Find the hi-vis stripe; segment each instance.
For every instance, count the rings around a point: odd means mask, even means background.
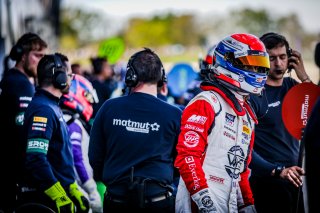
[[[33,122],[40,122],[47,123],[47,118],[45,117],[40,117],[36,116],[33,118]]]

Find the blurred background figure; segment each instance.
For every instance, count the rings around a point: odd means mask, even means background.
[[[89,81],[81,75],[75,74],[75,76],[71,83],[69,93],[65,95],[61,98],[60,105],[61,106],[65,121],[67,122],[70,139],[72,144],[75,172],[76,172],[78,185],[86,192],[89,199],[91,208],[94,213],[102,213],[102,204],[101,197],[98,192],[96,183],[93,178],[93,173],[88,158],[89,136],[89,121],[93,113],[93,104],[98,102],[98,98],[94,89]]]
[[[199,70],[198,75],[188,86],[187,90],[185,91],[183,95],[184,103],[185,107],[189,102],[189,101],[202,91],[202,90],[200,87],[201,82],[204,80],[205,80],[205,70],[210,69],[215,63],[214,52],[216,45],[214,45],[210,47],[205,58],[205,59],[200,58],[199,61]]]
[[[91,62],[93,70],[93,73],[90,79],[92,85],[95,89],[98,97],[99,102],[93,104],[93,112],[92,119],[94,119],[97,112],[100,108],[104,102],[110,98],[114,90],[116,89],[117,85],[116,81],[113,78],[114,73],[111,67],[106,58],[98,57],[94,57],[96,58],[91,58]]]
[[[83,75],[83,72],[80,64],[78,63],[75,63],[71,64],[71,69],[73,74]]]

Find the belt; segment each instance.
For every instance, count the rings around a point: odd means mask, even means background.
[[[167,194],[164,194],[157,196],[145,199],[145,203],[151,203],[161,201],[167,199],[167,198],[172,196],[172,193],[171,192],[167,192]],[[109,196],[108,200],[118,203],[127,203],[128,201],[127,199],[113,198],[115,197]]]
[[[168,194],[161,195],[146,199],[146,201],[145,199],[146,203],[150,202],[151,203],[161,201],[167,199],[167,198],[172,196],[172,193],[170,192],[166,193]]]

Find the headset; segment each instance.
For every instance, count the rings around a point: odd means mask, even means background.
[[[58,55],[54,54],[53,55],[54,63],[52,80],[53,86],[58,89],[62,89],[61,90],[66,88],[68,84],[68,78],[66,69],[62,62],[60,57]]]
[[[40,39],[40,37],[36,34],[32,33],[28,33],[24,35],[18,40],[18,42],[12,48],[9,55],[11,59],[17,61],[21,60],[22,57],[25,51],[23,46],[33,41],[34,40]]]
[[[137,56],[145,51],[145,50],[138,52],[131,56],[131,57],[128,62],[127,66],[127,70],[125,78],[125,82],[126,86],[130,88],[135,87],[138,83],[138,77],[137,72],[134,67],[133,64],[134,61]],[[160,59],[157,55],[153,53],[158,59],[161,64],[161,71],[162,75],[160,80],[158,81],[157,86],[159,87],[163,86],[164,83],[167,82],[167,78],[165,72],[165,70],[162,64]]]

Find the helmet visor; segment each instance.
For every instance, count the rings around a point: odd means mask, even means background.
[[[250,50],[248,51],[248,55],[242,56],[237,58],[241,63],[243,65],[253,66],[262,67],[269,69],[270,67],[270,63],[269,58],[267,53],[265,52]]]

